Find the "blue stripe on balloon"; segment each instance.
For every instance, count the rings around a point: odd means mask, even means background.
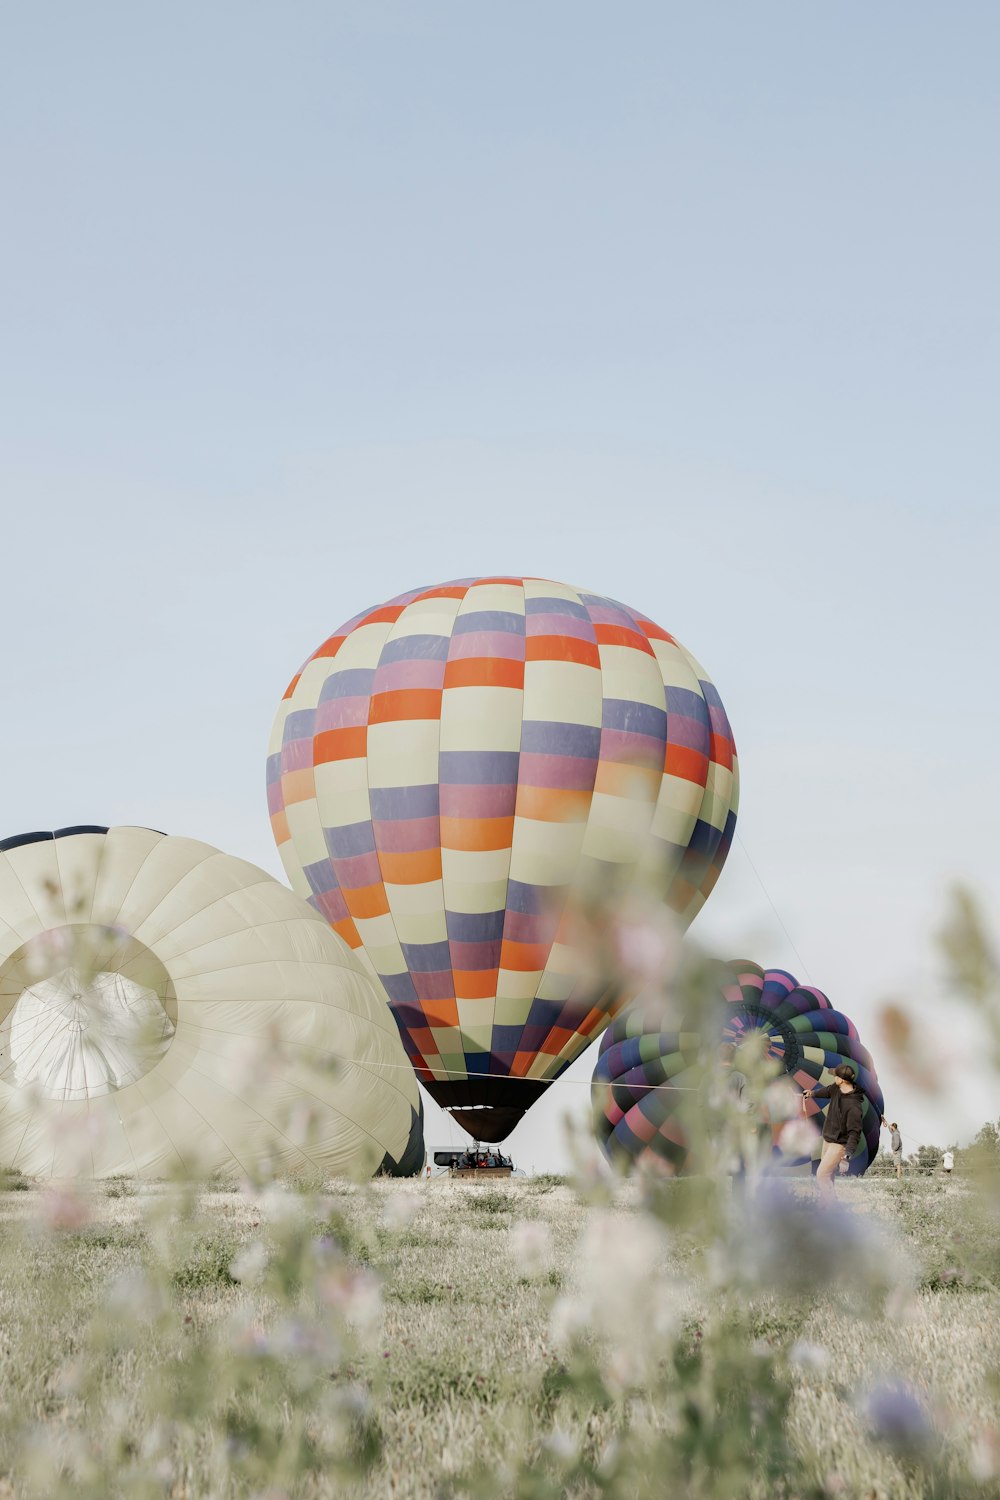
[[[602,726],[606,728],[645,735],[664,742],[667,732],[667,715],[664,710],[650,705],[630,700],[604,699],[602,711]]]
[[[439,788],[437,784],[401,787],[369,788],[369,798],[373,820],[388,821],[437,816],[439,811]]]
[[[433,973],[451,969],[450,947],[447,941],[424,944],[402,943],[401,947],[405,962],[410,970],[417,973]]]
[[[375,673],[374,668],[353,668],[338,671],[334,669],[324,682],[320,694],[319,701],[323,703],[345,698],[361,698],[370,696]]]
[[[517,779],[519,756],[518,751],[442,751],[439,757],[439,775],[442,783],[456,785],[513,785]]]
[[[510,612],[483,610],[458,615],[455,620],[452,634],[457,635],[492,632],[503,632],[519,636],[524,634],[524,617]]]
[[[402,635],[386,642],[381,651],[379,662],[380,666],[402,661],[447,660],[450,636],[428,635]]]
[[[370,820],[334,828],[324,828],[325,842],[332,858],[347,858],[375,852],[374,831]]]
[[[560,722],[526,720],[522,723],[521,738],[521,748],[523,752],[577,757],[583,759],[597,759],[600,752],[600,728],[592,726],[571,724]]]

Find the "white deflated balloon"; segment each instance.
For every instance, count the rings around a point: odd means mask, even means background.
[[[17,837],[0,842],[0,1166],[34,1176],[164,1176],[175,1170],[344,1174],[362,1170],[419,1171],[423,1150],[418,1086],[381,991],[347,947],[307,903],[263,871],[200,842],[136,827],[87,827]]]

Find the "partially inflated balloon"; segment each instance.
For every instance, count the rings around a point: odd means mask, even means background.
[[[36,1176],[160,1176],[191,1161],[208,1171],[253,1170],[267,1159],[279,1172],[355,1172],[364,1162],[391,1172],[420,1171],[423,1151],[418,1089],[380,992],[360,963],[308,905],[263,871],[200,842],[133,827],[86,827],[18,836],[0,842],[0,1164]]]
[[[737,1046],[754,1032],[764,1032],[767,1054],[800,1091],[832,1083],[832,1070],[842,1063],[853,1064],[864,1097],[862,1137],[851,1161],[851,1174],[863,1173],[878,1152],[883,1099],[870,1055],[861,1043],[855,1025],[818,989],[801,985],[784,970],[764,970],[747,960],[725,965],[721,975],[718,1044]],[[664,1029],[663,1005],[640,999],[619,1014],[604,1035],[593,1079],[598,1137],[610,1158],[622,1162],[662,1160],[674,1171],[684,1170],[688,1145],[680,1116],[681,1103],[702,1078],[698,1034]],[[787,1122],[773,1122],[773,1165],[784,1170],[809,1168],[821,1151],[818,1131],[807,1153],[781,1148],[801,1132],[787,1129]],[[807,1102],[809,1116],[825,1116],[826,1100]]]
[[[568,888],[575,877],[635,863],[652,845],[658,855],[668,902],[686,926],[714,887],[734,834],[738,785],[732,734],[717,691],[689,653],[648,617],[614,601],[538,578],[489,578],[456,582],[403,595],[348,622],[319,647],[288,688],[274,726],[267,773],[272,827],[290,879],[379,976],[421,1082],[477,1138],[497,1141],[602,1028],[623,997],[582,990],[559,928]]]

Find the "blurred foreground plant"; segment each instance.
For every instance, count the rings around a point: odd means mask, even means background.
[[[533,1403],[540,1425],[523,1435],[527,1450],[501,1473],[484,1465],[462,1473],[447,1494],[549,1500],[569,1494],[618,1500],[668,1492],[699,1500],[734,1500],[738,1497],[931,1496],[958,1500],[995,1493],[1000,1474],[999,1386],[990,1397],[994,1418],[970,1443],[948,1442],[947,1422],[898,1370],[864,1390],[851,1366],[838,1371],[829,1352],[807,1335],[824,1310],[839,1308],[892,1346],[893,1331],[917,1315],[918,1267],[897,1232],[853,1207],[817,1208],[810,1184],[769,1177],[770,1120],[799,1128],[797,1101],[759,1043],[747,1042],[732,1059],[720,1056],[714,965],[689,949],[682,958],[665,934],[662,910],[651,910],[647,932],[631,897],[619,929],[604,909],[587,957],[588,972],[606,986],[616,982],[662,1007],[662,1030],[686,1034],[699,1060],[684,1073],[694,1082],[676,1109],[689,1151],[687,1176],[676,1180],[654,1169],[639,1174],[639,1220],[621,1212],[614,1178],[596,1150],[578,1152],[577,1187],[594,1206],[567,1289],[553,1299],[551,1336],[560,1363],[543,1378]],[[881,1452],[892,1489],[877,1489],[862,1479],[863,1463],[829,1471],[802,1441],[791,1415],[798,1389],[818,1376],[835,1381],[854,1407],[860,1453]],[[997,968],[972,902],[959,897],[943,940],[967,1003],[990,1016],[1000,1072]],[[1000,1248],[997,1220],[982,1228],[979,1197],[959,1207],[981,1226],[984,1244]],[[746,1075],[750,1110],[727,1082],[730,1065]],[[908,1037],[897,1037],[902,1062],[908,1062]]]
[[[516,1410],[504,1411],[505,1453],[427,1476],[423,1494],[552,1500],[566,1495],[624,1500],[664,1493],[700,1500],[805,1500],[862,1495],[888,1500],[985,1500],[1000,1482],[1000,1432],[995,1395],[974,1435],[951,1436],[950,1420],[899,1358],[870,1382],[823,1341],[830,1314],[892,1351],[895,1331],[910,1328],[939,1286],[982,1298],[986,1319],[998,1306],[984,1249],[1000,1243],[989,1172],[941,1202],[949,1258],[918,1293],[921,1272],[898,1233],[917,1199],[909,1183],[889,1187],[898,1210],[887,1226],[862,1210],[864,1183],[832,1211],[818,1212],[807,1183],[786,1183],[767,1176],[769,1127],[728,1088],[711,1007],[716,988],[711,964],[691,950],[680,960],[657,911],[650,935],[633,900],[623,934],[605,912],[600,946],[631,984],[658,982],[670,1023],[698,1039],[699,1079],[682,1106],[692,1174],[676,1181],[651,1172],[624,1186],[594,1148],[578,1145],[577,1192],[590,1207],[568,1274],[553,1275],[554,1237],[542,1219],[518,1215],[519,1184],[466,1197],[464,1232],[508,1241],[519,1282],[548,1300],[548,1331]],[[21,1266],[25,1308],[6,1307],[5,1318],[44,1319],[66,1332],[58,1366],[46,1366],[46,1340],[20,1385],[10,1381],[0,1416],[0,1463],[18,1495],[80,1500],[247,1496],[255,1500],[393,1492],[399,1474],[382,1464],[382,1432],[389,1417],[382,1283],[372,1264],[385,1247],[417,1240],[414,1200],[403,1194],[377,1201],[366,1228],[347,1218],[323,1183],[296,1189],[273,1182],[265,1164],[243,1185],[200,1183],[195,1176],[157,1185],[54,1185],[9,1199],[3,1226],[7,1263]],[[758,1044],[741,1048],[737,1065],[772,1120],[794,1107]],[[970,1004],[982,1010],[996,993],[995,965],[964,953],[978,929],[963,906],[960,948]],[[847,1460],[833,1468],[824,1454],[825,1428],[805,1428],[800,1409],[811,1401],[822,1425],[836,1408],[852,1425]],[[438,1372],[442,1431],[455,1421],[457,1377]],[[420,1283],[445,1319],[450,1305],[438,1282]],[[430,1382],[429,1355],[418,1366],[424,1389]],[[287,1127],[310,1130],[300,1111]],[[473,1372],[472,1387],[497,1371]]]

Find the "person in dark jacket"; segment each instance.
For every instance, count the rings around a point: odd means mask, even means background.
[[[850,1064],[842,1064],[833,1070],[834,1083],[803,1092],[803,1110],[806,1098],[829,1099],[823,1130],[822,1152],[816,1179],[822,1201],[831,1202],[835,1196],[834,1179],[842,1162],[849,1162],[858,1145],[861,1136],[864,1095],[856,1084],[856,1072]]]

